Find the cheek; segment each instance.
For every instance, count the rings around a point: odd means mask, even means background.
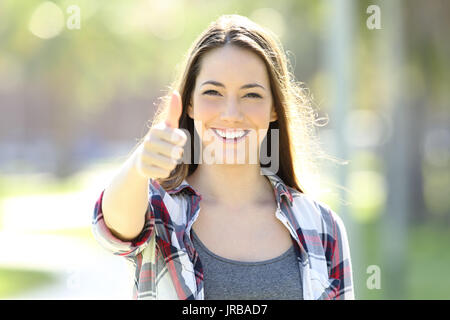
[[[217,102],[209,101],[205,101],[205,99],[200,99],[195,103],[194,112],[194,118],[198,121],[206,121],[218,115],[218,110],[220,110],[220,107]]]
[[[270,105],[266,103],[252,103],[254,104],[249,104],[243,108],[245,114],[253,123],[259,127],[268,127],[270,120]]]
[[[197,134],[200,138],[203,143],[208,142],[212,139],[212,135],[206,129],[207,124],[213,119],[217,117],[217,113],[218,107],[213,104],[214,103],[209,102],[201,101],[203,99],[200,99],[195,102],[194,109],[194,119],[195,129]]]

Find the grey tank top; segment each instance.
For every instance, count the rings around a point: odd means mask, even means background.
[[[209,250],[201,241],[193,229],[191,229],[193,244],[199,256],[203,268],[204,280],[204,300],[295,300],[303,298],[302,293],[301,277],[299,267],[293,245],[284,253],[279,256],[268,260],[255,262],[247,262],[232,260],[219,256]]]

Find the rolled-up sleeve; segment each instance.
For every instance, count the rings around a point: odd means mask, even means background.
[[[102,208],[102,203],[103,195],[105,190],[103,190],[100,195],[100,196],[95,205],[92,223],[92,230],[94,237],[99,243],[103,247],[116,255],[127,257],[135,256],[144,250],[150,240],[154,227],[154,216],[150,201],[149,202],[145,215],[145,221],[143,229],[139,235],[134,239],[130,241],[124,241],[113,235],[105,223]]]

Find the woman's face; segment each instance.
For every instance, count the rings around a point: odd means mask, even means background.
[[[235,164],[247,163],[254,164],[259,163],[259,149],[262,141],[267,133],[270,122],[276,120],[277,116],[273,106],[273,102],[268,74],[264,62],[252,51],[231,45],[227,45],[223,47],[211,50],[202,57],[200,72],[196,80],[191,102],[188,108],[188,114],[194,121],[196,130],[202,142],[203,162]]]

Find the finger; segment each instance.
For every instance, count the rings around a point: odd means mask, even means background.
[[[146,143],[144,144],[144,148],[149,152],[157,152],[168,157],[173,157],[171,158],[177,159],[181,156],[183,152],[183,148],[179,146],[174,145],[168,142],[158,139],[154,139],[150,141],[152,142]]]
[[[186,142],[187,141],[187,137],[186,133],[182,130],[177,128],[173,129],[171,127],[165,126],[160,128],[159,127],[155,128],[154,129],[152,133],[153,133],[159,138],[175,145],[183,146]]]
[[[164,156],[160,154],[152,152],[144,152],[142,155],[142,159],[144,163],[151,165],[155,165],[161,168],[163,168],[170,171],[174,169],[177,163],[177,161],[176,160],[166,156]]]
[[[165,120],[166,125],[170,126],[172,128],[178,128],[179,126],[179,120],[182,113],[182,103],[180,94],[175,89],[172,94],[168,112],[167,116]]]

